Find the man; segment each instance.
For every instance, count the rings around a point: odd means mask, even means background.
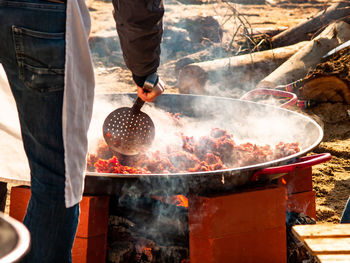
[[[160,44],[163,31],[162,26],[162,18],[164,13],[163,0],[139,0],[135,1],[117,0],[112,0],[114,7],[114,16],[122,50],[123,51],[124,61],[133,74],[133,78],[138,87],[138,96],[145,101],[153,101],[157,95],[161,92],[160,86],[156,86],[156,89],[152,92],[145,92],[142,88],[146,78],[156,72],[159,65],[160,48]]]
[[[340,223],[350,223],[350,196],[349,198],[343,212],[342,217]]]
[[[69,0],[65,2],[58,0],[0,0],[0,61],[6,72],[17,106],[24,146],[31,171],[31,196],[24,222],[31,234],[31,250],[23,261],[33,263],[60,263],[71,262],[71,250],[78,224],[79,206],[83,191],[87,148],[87,132],[91,117],[94,92],[94,75],[88,43],[88,37],[90,29],[90,16],[84,0]],[[161,0],[117,0],[113,2],[115,9],[115,17],[126,64],[133,74],[133,78],[138,86],[138,94],[144,101],[152,101],[164,91],[157,84],[158,79],[156,73],[159,64],[160,44],[162,32],[162,19],[164,11]],[[151,92],[144,92],[143,85],[148,76],[152,76],[156,81],[154,88]]]

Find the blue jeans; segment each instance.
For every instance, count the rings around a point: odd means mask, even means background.
[[[64,151],[62,133],[62,112],[64,85],[65,46],[65,24],[66,20],[65,5],[39,0],[0,0],[0,60],[6,72],[17,106],[25,151],[29,162],[31,173],[31,196],[24,221],[31,234],[31,250],[22,262],[39,263],[60,263],[71,262],[71,250],[77,228],[79,215],[79,204],[66,209],[64,200],[65,174]]]
[[[343,213],[340,223],[350,223],[350,196],[345,207]]]

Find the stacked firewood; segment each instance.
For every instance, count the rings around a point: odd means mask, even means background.
[[[219,83],[221,89],[240,88],[243,94],[248,90],[258,87],[279,88],[289,87],[289,91],[297,93],[299,99],[316,102],[338,102],[350,104],[350,83],[349,78],[350,62],[350,1],[340,1],[326,8],[309,19],[291,28],[279,30],[269,30],[260,35],[268,36],[263,40],[259,42],[259,47],[264,47],[263,51],[254,50],[245,54],[240,54],[233,56],[226,56],[219,59],[201,60],[194,56],[188,58],[177,65],[178,77],[178,88],[180,93],[212,94],[213,90],[217,94],[217,89],[211,88]],[[251,36],[258,36],[252,29]],[[287,85],[295,82],[295,85]]]

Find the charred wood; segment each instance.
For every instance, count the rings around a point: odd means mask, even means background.
[[[112,197],[110,204],[110,214],[108,230],[108,263],[124,263],[179,262],[189,257],[189,233],[187,221],[187,208],[167,204],[148,196],[136,197],[128,195],[128,196]]]
[[[183,207],[174,205],[170,205],[150,197],[143,196],[139,198],[128,197],[124,197],[116,199],[111,198],[110,214],[120,217],[125,219],[124,225],[127,229],[131,229],[135,233],[151,240],[157,240],[157,243],[162,245],[172,243],[174,244],[187,242],[187,234],[188,230],[187,221],[187,209]]]
[[[305,246],[302,241],[301,241],[293,234],[291,229],[293,225],[297,225],[316,224],[316,221],[303,213],[299,213],[293,211],[287,212],[286,216],[287,222],[286,220],[287,240],[287,263],[295,263],[304,262],[315,263],[319,261],[314,256],[310,254]]]

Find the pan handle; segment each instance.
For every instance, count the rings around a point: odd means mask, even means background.
[[[279,106],[282,108],[284,108],[295,105],[297,103],[298,99],[296,95],[297,94],[292,93],[292,92],[280,90],[263,88],[256,88],[258,89],[254,89],[244,94],[241,98],[243,100],[250,100],[253,96],[260,95],[271,95],[280,97],[289,98],[290,100]]]
[[[330,160],[332,156],[331,155],[330,153],[320,153],[322,154],[317,154],[309,156],[305,156],[300,158],[294,163],[281,166],[264,168],[255,172],[251,178],[252,182],[258,181],[258,180],[261,175],[278,174],[283,174],[291,172],[298,168],[300,169],[310,167],[314,165],[322,163]]]

